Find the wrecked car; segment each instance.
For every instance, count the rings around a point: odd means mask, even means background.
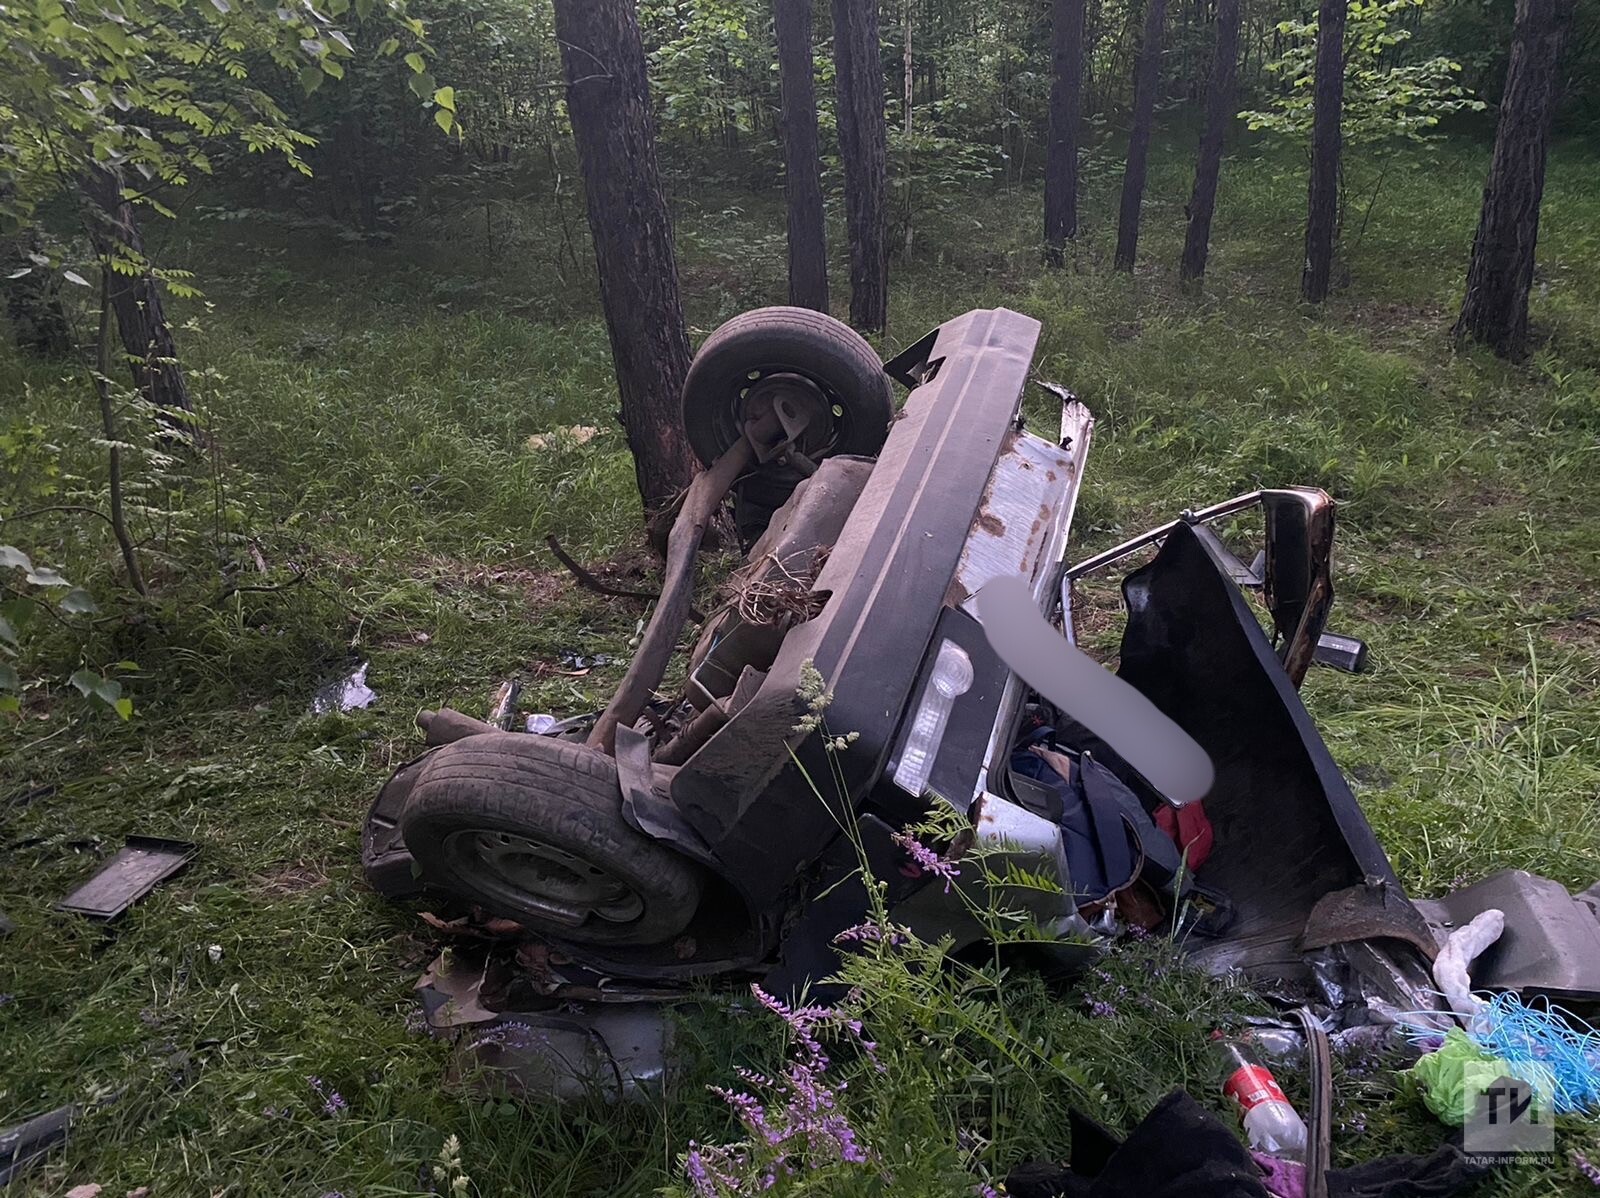
[[[961,890],[987,885],[984,901],[1025,911],[1060,958],[1072,959],[1131,926],[1180,932],[1199,961],[1292,988],[1402,1010],[1424,1005],[1433,942],[1296,693],[1326,641],[1334,504],[1316,489],[1264,490],[1194,513],[1074,566],[1067,545],[1094,427],[1090,412],[1062,387],[1048,428],[1030,428],[1022,415],[1039,322],[1009,309],[975,310],[943,324],[886,364],[849,328],[815,312],[781,307],[744,314],[717,331],[696,356],[682,399],[684,427],[704,466],[671,534],[664,590],[634,662],[607,711],[546,724],[542,734],[511,732],[448,710],[422,716],[431,748],[396,771],[371,807],[362,852],[371,884],[394,899],[431,891],[515,922],[551,947],[520,993],[549,999],[660,996],[708,977],[761,978],[774,990],[819,983],[837,966],[837,935],[863,919],[862,861],[885,886],[892,919],[961,952],[983,938]],[[1074,644],[1073,586],[1085,576],[1155,547],[1121,582],[1128,617],[1116,675],[1205,752],[1216,775],[1202,805],[1163,791],[1155,768],[1096,729],[1095,713],[1052,704],[995,650],[979,618],[979,598],[991,580],[1021,578],[1039,618]],[[728,500],[748,552],[721,605],[702,625],[677,694],[655,695],[688,611],[693,553],[708,522]],[[1259,508],[1265,545],[1250,563],[1231,551],[1211,522]],[[947,844],[925,844],[907,835],[933,803],[952,810],[966,826]],[[982,841],[995,856],[983,872],[940,867]],[[1057,887],[1006,886],[1007,860],[1015,877],[1047,876]],[[909,392],[896,414],[892,384]]]

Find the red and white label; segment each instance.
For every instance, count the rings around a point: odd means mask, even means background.
[[[1263,1067],[1249,1064],[1239,1069],[1229,1076],[1224,1085],[1223,1092],[1235,1099],[1246,1112],[1267,1101],[1288,1102],[1269,1070]]]

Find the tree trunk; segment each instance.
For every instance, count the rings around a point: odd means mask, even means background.
[[[1333,252],[1338,213],[1342,105],[1344,82],[1344,39],[1347,0],[1320,0],[1314,79],[1312,147],[1308,194],[1308,217],[1305,235],[1305,254],[1301,288],[1302,298],[1309,302],[1322,302],[1331,290]]]
[[[17,348],[27,355],[38,358],[59,358],[67,356],[73,350],[75,338],[51,268],[34,261],[34,255],[43,260],[43,240],[37,228],[26,228],[11,241],[10,251],[0,263],[0,285],[5,291],[7,310]],[[5,277],[24,268],[28,273],[13,279]]]
[[[1240,17],[1240,0],[1218,0],[1216,14],[1216,34],[1211,74],[1207,85],[1205,123],[1200,142],[1193,192],[1187,213],[1188,221],[1180,269],[1180,280],[1198,289],[1206,269],[1210,233],[1225,137],[1235,108],[1236,73]]]
[[[903,0],[903,108],[904,134],[909,138],[912,132],[912,114],[914,91],[913,50],[913,29],[912,0]]]
[[[1559,81],[1557,73],[1561,47],[1574,10],[1573,0],[1519,0],[1507,77],[1499,111],[1495,146],[1470,260],[1463,305],[1453,331],[1457,338],[1485,342],[1499,355],[1519,360],[1526,352],[1528,336],[1528,299],[1532,280],[1549,136]]]
[[[1049,105],[1049,140],[1047,149],[1044,205],[1046,260],[1052,266],[1062,265],[1064,242],[1077,237],[1078,135],[1081,122],[1084,52],[1085,0],[1053,0],[1052,83]]]
[[[132,275],[114,270],[108,297],[136,390],[156,408],[160,421],[171,430],[194,433],[193,409],[179,363],[171,329],[165,315],[159,285],[144,256],[141,237],[132,203],[123,197],[123,182],[118,172],[93,166],[85,182],[94,204],[93,233],[96,249],[103,262],[130,258],[139,264]]]
[[[790,304],[828,312],[828,289],[824,211],[821,187],[819,142],[812,51],[812,6],[810,0],[775,0],[775,32],[780,79],[788,229],[788,271]]]
[[[670,218],[659,175],[645,61],[633,0],[554,0],[554,16],[567,85],[567,107],[584,183],[602,302],[621,400],[620,417],[634,458],[636,478],[647,518],[670,504],[694,477],[693,456],[682,428],[679,405],[690,356],[680,294]]]
[[[850,322],[863,331],[883,331],[887,321],[887,236],[886,125],[877,0],[832,0],[836,64],[837,126],[845,179],[845,202],[850,251],[851,285]]]
[[[1158,85],[1166,0],[1148,0],[1136,69],[1133,118],[1119,211],[1118,234],[1114,265],[1116,269],[1131,272],[1135,264],[1142,196],[1146,181],[1148,153],[1152,130],[1156,90]]]

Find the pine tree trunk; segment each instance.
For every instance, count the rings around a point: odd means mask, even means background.
[[[1077,236],[1078,136],[1081,119],[1083,85],[1085,0],[1053,0],[1052,83],[1049,105],[1049,139],[1046,157],[1044,202],[1046,262],[1054,267],[1062,264],[1064,243]]]
[[[1236,73],[1240,19],[1240,0],[1218,0],[1216,14],[1216,34],[1211,74],[1207,85],[1205,122],[1200,143],[1193,191],[1187,214],[1188,221],[1179,278],[1197,289],[1205,272],[1221,162],[1226,135],[1235,107]]]
[[[1313,91],[1313,121],[1311,163],[1308,187],[1308,216],[1305,235],[1305,254],[1301,288],[1302,298],[1309,302],[1322,302],[1331,290],[1333,252],[1338,215],[1342,106],[1344,82],[1344,40],[1347,0],[1320,0]]]
[[[851,274],[850,323],[864,331],[883,331],[887,321],[887,234],[886,123],[877,0],[832,0],[836,63],[837,125],[845,179],[845,200]]]
[[[1119,211],[1118,234],[1114,265],[1116,269],[1131,272],[1135,264],[1142,197],[1147,175],[1148,152],[1152,131],[1155,99],[1158,85],[1166,0],[1148,0],[1136,69],[1133,119]]]
[[[193,409],[179,363],[170,325],[165,316],[159,283],[146,262],[133,204],[123,197],[123,180],[116,171],[92,166],[85,183],[94,205],[93,234],[97,252],[107,262],[123,255],[141,264],[134,274],[113,271],[108,298],[136,390],[156,408],[160,422],[172,430],[194,433]]]
[[[1501,356],[1518,359],[1526,353],[1528,338],[1528,301],[1532,278],[1549,137],[1559,81],[1557,71],[1562,43],[1573,14],[1574,0],[1519,0],[1507,77],[1499,112],[1495,146],[1470,260],[1463,305],[1453,331],[1457,338],[1482,341]]]
[[[775,31],[780,79],[788,229],[788,271],[790,304],[826,312],[828,308],[828,291],[825,228],[812,51],[812,6],[810,0],[775,0]]]
[[[554,0],[554,16],[567,85],[567,107],[584,184],[602,301],[621,400],[620,417],[634,458],[636,478],[647,517],[668,506],[694,475],[692,452],[682,428],[679,406],[690,355],[681,302],[670,218],[660,179],[645,62],[633,0]]]

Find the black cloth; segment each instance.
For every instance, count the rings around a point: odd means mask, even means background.
[[[1329,1198],[1450,1198],[1489,1172],[1490,1166],[1473,1161],[1454,1144],[1445,1144],[1428,1156],[1390,1156],[1343,1169],[1331,1169],[1327,1173]]]
[[[1104,1127],[1073,1111],[1071,1118],[1070,1161],[1065,1167],[1043,1162],[1030,1162],[1017,1166],[1005,1180],[1010,1198],[1269,1198],[1256,1167],[1245,1148],[1233,1132],[1181,1090],[1174,1090],[1122,1141]]]

